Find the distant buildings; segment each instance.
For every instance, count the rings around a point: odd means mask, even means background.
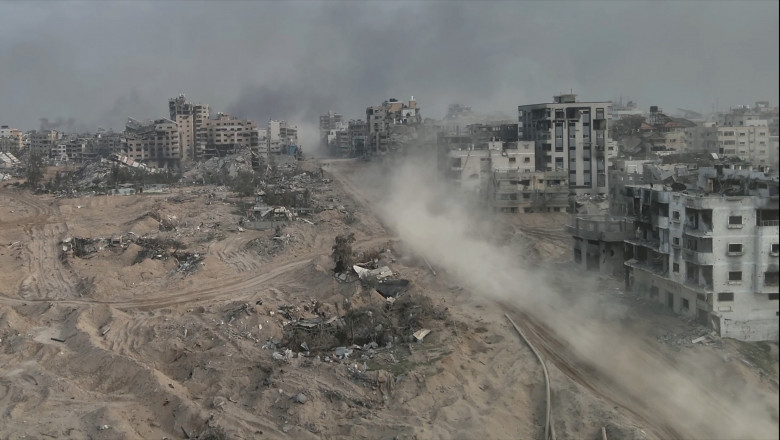
[[[286,121],[282,120],[272,120],[268,122],[267,135],[267,150],[269,154],[288,154],[288,151],[291,147],[298,148],[298,130],[296,125],[290,124]]]
[[[327,148],[330,153],[336,155],[342,155],[344,151],[348,149],[347,130],[347,125],[343,120],[342,115],[329,110],[328,114],[320,115],[319,122],[320,145]]]
[[[609,122],[611,115],[611,102],[577,102],[575,94],[556,95],[551,103],[518,106],[518,140],[535,142],[536,170],[566,172],[568,176],[568,187],[576,193],[602,194],[607,192],[607,177],[608,157],[607,153]]]
[[[0,126],[0,152],[11,153],[17,153],[23,149],[23,132],[5,125]]]
[[[30,147],[30,153],[36,155],[46,158],[50,157],[52,151],[58,144],[63,137],[63,134],[54,130],[47,130],[43,131],[38,131],[30,132],[28,136]]]
[[[187,160],[194,160],[205,151],[208,140],[208,129],[206,125],[210,115],[209,105],[199,104],[195,104],[187,101],[184,94],[180,94],[178,97],[169,99],[169,107],[170,119],[176,123],[180,138],[180,143],[182,150],[182,159]]]
[[[216,118],[203,121],[200,138],[201,143],[196,153],[196,158],[207,159],[213,157],[223,157],[237,152],[241,149],[251,149],[257,151],[260,146],[260,134],[256,123],[248,120],[239,119],[227,114],[219,113]],[[265,144],[262,149],[265,150]]]
[[[503,213],[546,212],[567,211],[569,191],[566,172],[540,171],[536,168],[536,150],[534,141],[517,141],[517,125],[499,122],[472,124],[468,126],[464,134],[456,133],[439,132],[437,142],[439,169],[451,183],[478,197],[490,211]]]
[[[407,104],[391,98],[378,106],[371,106],[366,109],[367,136],[366,141],[366,149],[368,153],[376,153],[383,154],[397,149],[406,143],[410,138],[415,136],[416,132],[406,129],[407,127],[419,125],[422,121],[421,113],[416,101],[412,97]]]

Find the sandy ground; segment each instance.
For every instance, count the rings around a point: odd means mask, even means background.
[[[337,171],[347,176],[323,188],[323,197],[334,197],[355,211],[357,220],[348,226],[339,210],[323,210],[308,222],[292,221],[283,230],[285,240],[273,240],[273,231],[239,230],[233,195],[217,187],[179,187],[166,194],[72,198],[37,196],[5,186],[0,193],[0,438],[221,438],[328,438],[541,438],[543,430],[545,402],[543,376],[538,362],[504,317],[507,306],[464,288],[457,274],[432,262],[435,272],[376,217],[370,202],[348,177],[350,165]],[[307,352],[298,346],[290,358],[275,360],[273,342],[281,340],[289,318],[280,311],[293,309],[294,318],[311,317],[316,303],[326,318],[340,315],[345,304],[383,306],[384,299],[355,283],[341,283],[333,276],[330,255],[335,236],[347,231],[355,232],[355,250],[392,249],[391,270],[413,283],[408,295],[427,296],[447,317],[424,323],[432,332],[422,343],[401,341],[377,349],[370,357],[358,349],[349,359],[334,359],[330,350]],[[561,350],[559,358],[548,352],[554,399],[554,424],[558,438],[599,438],[603,426],[613,438],[665,438],[685,430],[665,430],[663,417],[632,401],[633,394],[611,384],[603,371],[583,366],[576,351]],[[777,391],[754,368],[742,363],[739,344],[679,345],[658,342],[665,334],[690,332],[690,325],[618,290],[616,283],[605,279],[598,300],[626,308],[631,326],[658,354],[683,363],[709,363],[713,378],[728,378],[734,387],[762,388],[777,401]],[[148,259],[133,265],[139,248],[105,249],[85,258],[61,257],[61,241],[69,237],[110,237],[131,233],[178,240],[206,257],[197,271],[188,275],[177,271],[176,262]],[[541,261],[564,262],[569,254],[563,229],[566,216],[530,217],[502,225],[501,233],[520,237],[518,252],[528,252]],[[174,231],[160,231],[156,220],[144,214],[155,211],[178,220]],[[305,404],[294,401],[298,394],[306,395]]]

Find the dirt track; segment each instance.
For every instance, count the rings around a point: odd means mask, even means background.
[[[181,188],[170,194],[59,199],[0,188],[0,267],[9,268],[0,274],[0,365],[7,365],[0,374],[0,438],[40,437],[99,438],[184,438],[184,430],[194,437],[223,430],[232,438],[538,438],[543,430],[544,398],[542,375],[530,351],[519,343],[513,329],[502,319],[504,305],[463,288],[457,276],[433,261],[437,276],[377,218],[381,209],[350,176],[355,163],[330,162],[337,182],[327,195],[355,204],[356,223],[347,225],[339,211],[324,211],[308,222],[293,222],[283,229],[289,239],[276,251],[270,231],[238,231],[228,193],[206,208],[199,188]],[[400,343],[379,351],[375,358],[325,362],[323,353],[281,361],[273,359],[269,341],[281,339],[287,320],[278,312],[290,304],[305,318],[307,305],[317,300],[332,315],[348,301],[354,307],[382,303],[355,283],[339,283],[333,278],[329,256],[335,235],[348,230],[355,232],[357,251],[392,247],[392,269],[413,282],[411,294],[424,295],[450,313],[445,321],[428,323],[434,331],[421,343]],[[605,424],[613,438],[669,438],[678,433],[609,382],[604,374],[587,368],[578,354],[566,350],[567,344],[548,333],[536,335],[553,364],[555,430],[561,438],[596,438]],[[59,242],[69,236],[102,237],[121,233],[160,234],[157,223],[141,215],[154,209],[177,217],[184,225],[164,236],[184,241],[190,250],[205,253],[204,265],[190,276],[177,273],[171,261],[147,260],[133,265],[132,247],[122,252],[105,251],[89,258],[61,260]],[[536,219],[514,227],[530,236],[540,258],[560,258],[565,245],[562,233],[543,228]],[[727,352],[702,348],[680,355],[712,359]],[[305,404],[294,403],[290,397],[302,392],[309,398]],[[753,370],[739,369],[749,383],[756,383]],[[172,202],[174,194],[187,202]]]

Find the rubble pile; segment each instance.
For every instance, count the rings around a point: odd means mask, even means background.
[[[184,173],[183,180],[186,183],[198,183],[196,184],[209,183],[226,184],[228,180],[237,178],[240,173],[246,172],[250,173],[254,171],[253,164],[253,154],[250,150],[245,150],[235,154],[222,157],[214,157],[205,161],[197,162],[192,169]]]
[[[166,260],[173,258],[177,263],[176,272],[187,274],[195,272],[206,256],[200,253],[183,251],[187,247],[182,243],[172,239],[164,239],[148,237],[137,237],[132,233],[127,234],[108,238],[97,238],[69,237],[60,242],[61,250],[60,259],[67,264],[68,258],[73,257],[82,259],[91,258],[102,251],[107,250],[117,253],[121,253],[128,249],[130,244],[135,244],[141,247],[131,264],[138,264],[147,259]]]

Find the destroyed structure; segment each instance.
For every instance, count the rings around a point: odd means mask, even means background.
[[[779,238],[778,176],[752,170],[751,165],[738,161],[728,161],[708,155],[677,155],[656,163],[632,161],[621,163],[610,172],[609,212],[593,215],[575,214],[569,230],[574,239],[574,261],[587,269],[613,274],[623,265],[626,288],[660,302],[676,313],[697,319],[700,324],[710,326],[721,336],[750,341],[778,339]]]
[[[441,132],[437,138],[438,159],[440,172],[455,185],[473,194],[483,201],[491,211],[508,213],[529,212],[558,212],[567,210],[569,191],[564,173],[537,171],[535,157],[535,146],[533,142],[517,140],[517,124],[501,123],[480,123],[469,125],[465,134]]]
[[[124,153],[135,161],[152,164],[157,167],[166,168],[179,165],[182,157],[182,151],[177,124],[173,120],[163,118],[152,121],[142,122],[129,118],[122,140]]]
[[[296,125],[289,124],[286,120],[272,120],[268,122],[267,135],[267,153],[272,154],[295,155],[299,151],[298,136],[298,130]]]
[[[374,154],[382,154],[402,149],[418,138],[416,129],[422,122],[420,109],[412,96],[407,104],[391,98],[378,106],[371,106],[366,109],[367,137],[366,144],[367,152]]]

